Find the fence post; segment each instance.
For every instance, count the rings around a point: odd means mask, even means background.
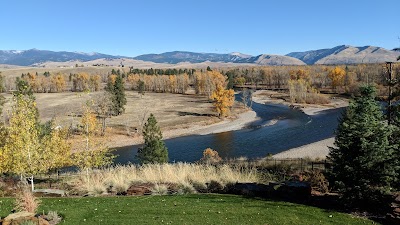
[[[312,160],[311,164],[312,166],[312,170],[314,170],[314,162]]]

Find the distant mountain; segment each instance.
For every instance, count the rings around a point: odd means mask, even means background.
[[[400,52],[398,52],[379,47],[369,46],[359,47],[355,47],[346,45],[342,45],[329,49],[325,49],[315,50],[303,52],[293,52],[286,55],[292,57],[299,59],[306,63],[310,65],[315,64],[348,64],[371,63],[380,63],[388,61],[395,61],[400,56]]]
[[[178,64],[180,65],[187,64],[188,68],[192,64],[233,64],[244,63],[247,65],[282,65],[343,64],[372,63],[378,63],[388,61],[396,61],[400,54],[399,49],[389,50],[383,48],[370,46],[360,47],[354,47],[345,45],[341,45],[330,49],[324,49],[301,52],[293,52],[284,56],[264,54],[256,56],[247,55],[237,52],[228,54],[208,53],[199,53],[183,51],[179,51],[167,52],[159,54],[147,54],[134,57],[127,57],[110,55],[98,53],[90,53],[59,51],[61,52],[33,49],[21,51],[13,50],[4,51],[0,50],[0,64],[23,66],[42,66],[46,64],[50,64],[54,66],[64,63],[70,64],[71,63],[88,62],[100,59],[119,59],[123,61],[122,59],[129,59],[131,64],[137,63],[148,62],[159,64],[172,65]]]
[[[304,65],[305,63],[298,59],[286,56],[272,55],[265,55],[253,56],[240,53],[237,52],[228,54],[206,53],[199,53],[180,51],[176,51],[172,52],[168,52],[160,54],[151,54],[141,55],[134,58],[135,60],[149,61],[157,63],[165,63],[174,64],[186,62],[193,63],[199,63],[208,61],[211,62],[236,63],[249,63],[261,65]]]
[[[242,59],[238,62],[245,63],[251,63],[261,65],[277,65],[275,66],[284,65],[306,65],[304,62],[296,58],[287,56],[273,55],[262,54],[257,56],[244,59]]]
[[[4,51],[0,50],[0,64],[7,64],[12,65],[27,66],[31,65],[50,61],[55,62],[64,62],[74,60],[84,61],[88,61],[103,58],[120,58],[120,56],[115,56],[98,53],[87,53],[71,52],[61,51],[59,52],[43,50],[32,49],[28,50],[21,51],[13,50]]]
[[[207,61],[214,62],[237,62],[242,60],[251,56],[239,53],[226,54],[210,53],[200,53],[181,51],[174,51],[172,52],[168,52],[160,54],[147,54],[134,57],[135,60],[149,61],[157,63],[164,63],[175,64],[184,62],[195,63],[199,63]]]

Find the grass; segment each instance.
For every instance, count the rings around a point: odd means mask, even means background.
[[[255,199],[250,199],[239,196],[227,195],[209,195],[185,195],[163,196],[122,197],[72,198],[43,198],[39,212],[57,211],[62,216],[64,221],[60,224],[69,224],[76,225],[83,224],[87,225],[94,224],[111,224],[115,225],[122,224],[126,225],[133,224],[271,224],[269,225],[277,224],[281,225],[286,224],[373,224],[373,221],[361,218],[355,218],[350,215],[342,213],[326,211],[322,209],[292,203],[268,201]],[[12,208],[12,198],[2,198],[0,201],[0,216],[4,217],[9,213]]]
[[[149,183],[156,184],[175,184],[180,187],[192,188],[196,186],[206,187],[206,183],[213,181],[220,183],[223,186],[230,183],[243,182],[259,182],[259,178],[255,169],[247,169],[233,168],[227,165],[216,166],[200,164],[177,163],[175,164],[149,164],[140,166],[130,165],[112,167],[107,169],[93,171],[88,178],[85,172],[79,172],[75,174],[71,174],[70,178],[65,181],[73,186],[75,190],[92,195],[98,195],[106,193],[108,188],[112,187],[113,191],[118,192],[123,192],[127,190],[131,184]]]

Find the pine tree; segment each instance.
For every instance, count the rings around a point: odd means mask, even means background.
[[[160,128],[157,123],[156,119],[153,114],[150,114],[146,124],[144,125],[143,130],[144,145],[143,148],[139,148],[137,156],[141,163],[145,164],[148,163],[164,163],[168,162],[168,151],[162,139],[162,134]]]
[[[374,88],[370,86],[360,88],[361,96],[352,101],[340,120],[340,123],[336,132],[335,144],[336,148],[330,148],[330,152],[328,158],[332,163],[329,173],[332,182],[338,189],[342,193],[344,197],[352,202],[366,202],[379,200],[383,193],[389,191],[392,186],[396,181],[396,168],[394,164],[394,150],[388,141],[391,134],[391,128],[384,119],[383,114],[379,105],[375,100],[375,92]]]
[[[107,91],[110,93],[112,102],[112,109],[113,115],[121,115],[125,110],[124,106],[125,106],[127,102],[125,94],[124,85],[123,79],[121,75],[111,75],[109,78],[106,88],[106,92]],[[116,76],[115,78],[114,80],[114,76]]]

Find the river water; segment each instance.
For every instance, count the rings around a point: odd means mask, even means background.
[[[344,108],[327,110],[313,116],[309,116],[298,110],[292,109],[287,106],[279,104],[263,104],[253,103],[253,109],[261,119],[260,120],[247,125],[245,129],[214,134],[204,135],[193,135],[166,140],[165,142],[168,149],[170,162],[193,162],[199,160],[202,156],[203,150],[209,147],[217,151],[222,158],[234,158],[244,156],[250,159],[255,158],[264,157],[269,153],[273,154],[281,152],[285,150],[318,141],[334,136],[334,132],[337,127],[339,118]],[[140,145],[120,148],[114,152],[119,156],[115,160],[116,163],[125,164],[130,162],[137,163],[135,156]],[[267,126],[273,120],[279,120],[273,125]]]

